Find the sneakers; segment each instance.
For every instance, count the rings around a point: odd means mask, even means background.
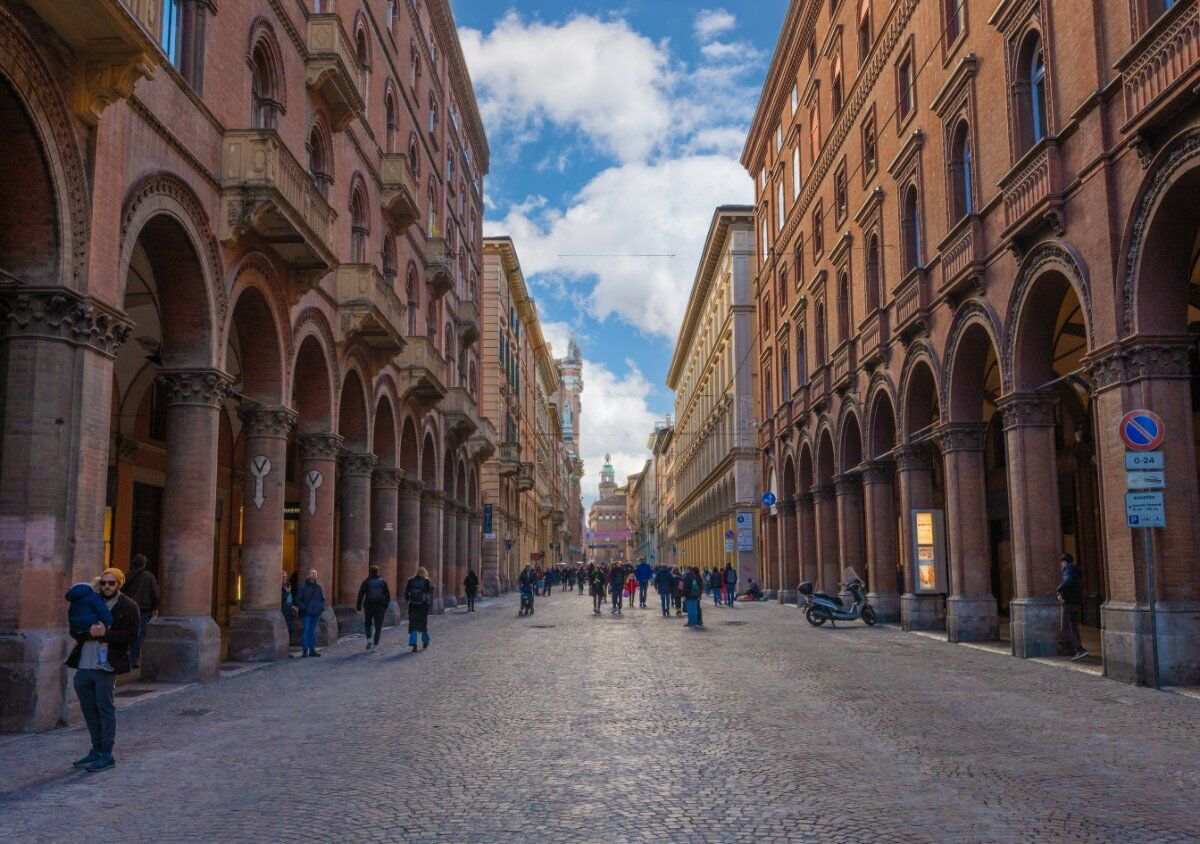
[[[1080,649],[1073,657],[1072,656],[1070,661],[1077,662],[1087,657],[1090,654],[1085,650]]]
[[[412,644],[411,647],[411,652],[415,653],[418,649],[418,647],[416,644]]]
[[[110,769],[115,767],[115,760],[111,753],[103,753],[98,754],[97,758],[85,767],[84,770],[89,773],[94,773]]]
[[[372,651],[373,647],[373,644],[371,640],[368,640],[366,644],[366,651],[368,652]]]
[[[320,657],[323,655],[318,651],[314,650],[310,652],[309,656],[312,657]]]
[[[84,757],[75,761],[72,764],[74,768],[83,768],[89,765],[103,755],[101,751],[92,750]]]

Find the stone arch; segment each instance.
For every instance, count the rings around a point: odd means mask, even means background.
[[[903,366],[900,383],[900,415],[899,420],[902,440],[908,443],[914,434],[930,426],[940,413],[939,396],[940,369],[933,349],[927,341],[922,340],[911,345]]]
[[[368,417],[368,395],[365,383],[357,367],[351,367],[345,374],[339,394],[339,400],[337,422],[337,433],[342,437],[345,449],[356,452],[365,452],[370,442],[370,427]]]
[[[441,478],[442,478],[442,485],[441,489],[448,499],[453,500],[456,496],[455,483],[457,479],[455,474],[454,461],[454,455],[451,447],[445,446],[443,449]]]
[[[839,425],[839,432],[840,436],[839,447],[840,466],[843,473],[853,470],[863,462],[865,453],[861,425],[859,419],[859,410],[855,407],[849,407],[843,412]]]
[[[868,394],[867,438],[865,442],[868,458],[879,459],[891,452],[897,444],[897,427],[894,394],[886,378],[881,376],[877,378]]]
[[[791,501],[797,493],[796,484],[796,474],[795,463],[791,454],[786,454],[783,460],[783,469],[780,475],[779,498],[783,502]]]
[[[333,431],[334,377],[335,369],[331,368],[329,358],[319,333],[312,332],[301,335],[299,348],[291,368],[292,376],[291,405],[298,413],[297,428],[300,434],[326,433]]]
[[[479,499],[479,495],[478,474],[476,469],[473,465],[468,472],[468,494],[467,503],[469,507],[476,509],[480,506]]]
[[[275,78],[275,96],[280,114],[286,114],[287,107],[286,65],[273,24],[269,18],[261,15],[254,18],[248,31],[246,59],[253,72],[256,50],[261,50],[271,60],[271,69]]]
[[[1049,279],[1064,293],[1067,285],[1071,287],[1082,308],[1089,349],[1094,347],[1094,331],[1089,277],[1084,262],[1075,249],[1062,241],[1050,240],[1038,244],[1023,260],[1008,306],[1002,367],[1009,377],[1009,389],[1019,389],[1027,373],[1020,373],[1017,358],[1018,329],[1022,315],[1028,313],[1027,305],[1035,288],[1040,288]]]
[[[236,295],[223,346],[222,369],[238,378],[235,382],[235,390],[253,401],[270,406],[284,403],[286,378],[285,363],[290,357],[284,350],[280,323],[264,292],[264,287],[253,281],[245,282]],[[236,356],[236,361],[230,359],[231,355]]]
[[[1011,388],[1009,374],[1005,369],[1000,352],[1002,333],[997,317],[989,304],[977,299],[972,299],[962,305],[956,313],[947,340],[943,357],[945,369],[939,400],[948,421],[982,421],[974,418],[965,418],[976,413],[978,409],[963,413],[975,404],[983,387],[982,381],[984,360],[989,345],[996,358],[1000,381],[999,392],[1005,395]]]
[[[378,465],[382,468],[392,468],[396,466],[398,454],[396,428],[396,418],[392,398],[385,392],[377,394],[372,429],[372,451],[378,459]]]
[[[837,452],[834,446],[834,432],[832,426],[826,418],[818,429],[816,457],[816,485],[821,486],[831,484],[834,478],[839,472],[839,467],[837,461]]]
[[[431,491],[438,489],[437,446],[433,432],[426,429],[422,443],[420,466],[421,479],[426,490]]]
[[[289,325],[287,297],[278,273],[269,258],[260,253],[252,253],[242,259],[231,274],[230,289],[230,300],[233,305],[232,315],[223,326],[220,348],[225,355],[237,329],[238,307],[244,294],[254,290],[268,310],[272,325],[278,341],[281,364],[280,375],[280,385],[287,383],[289,371],[287,367],[294,358],[294,339]],[[273,401],[281,402],[286,401],[286,396],[282,395]],[[250,338],[253,343],[261,343],[261,338]]]
[[[401,425],[401,431],[399,443],[399,467],[405,471],[407,477],[414,480],[420,479],[420,447],[417,435],[417,428],[412,416],[408,413],[404,413]]]
[[[456,500],[462,504],[467,504],[467,478],[466,465],[462,454],[461,449],[456,461],[456,479],[455,488]]]
[[[51,219],[42,234],[52,242],[46,246],[54,257],[32,253],[26,262],[12,264],[0,232],[0,261],[8,272],[28,282],[66,286],[78,290],[87,290],[86,263],[90,224],[90,199],[87,172],[71,112],[63,95],[28,32],[7,9],[0,9],[0,114],[5,118],[7,150],[25,171],[21,182],[28,184],[35,161],[43,165],[36,177],[45,196],[35,199],[46,206],[41,210]],[[23,240],[29,241],[30,212],[34,212],[35,192],[31,189],[19,204]],[[46,267],[46,272],[30,272],[30,266]],[[27,131],[20,139],[16,128],[25,126]],[[6,188],[15,182],[5,179]]]

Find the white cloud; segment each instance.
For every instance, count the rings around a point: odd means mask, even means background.
[[[566,322],[555,322],[541,321],[542,334],[551,347],[552,355],[556,358],[564,357],[567,352],[568,343],[572,328]]]
[[[580,449],[585,465],[585,475],[582,483],[584,506],[589,508],[597,498],[599,477],[606,452],[610,453],[618,485],[623,485],[628,475],[641,471],[649,454],[646,445],[648,437],[659,417],[650,410],[648,398],[654,388],[632,361],[626,361],[626,373],[615,372],[602,363],[584,358]]]
[[[735,158],[715,155],[694,155],[647,164],[632,163],[602,171],[585,186],[565,210],[553,208],[536,196],[512,208],[503,220],[485,222],[485,234],[509,234],[517,244],[526,274],[577,282],[596,280],[584,302],[589,313],[601,321],[612,314],[648,333],[674,340],[684,310],[714,209],[720,205],[752,202],[752,182]],[[671,254],[675,257],[562,257],[577,255],[625,255],[632,254]]]
[[[712,40],[717,36],[734,28],[737,23],[735,16],[723,8],[701,10],[696,16],[694,23],[694,31],[697,39],[702,42],[707,42]]]

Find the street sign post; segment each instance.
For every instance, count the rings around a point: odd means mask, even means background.
[[[774,493],[768,491],[763,494],[761,499],[764,506],[769,508],[774,506],[777,502],[777,498]]]
[[[1159,415],[1147,409],[1136,409],[1125,413],[1119,424],[1119,434],[1127,449],[1125,457],[1127,485],[1126,500],[1127,524],[1131,529],[1142,529],[1146,565],[1154,688],[1159,688],[1160,680],[1156,614],[1155,568],[1152,529],[1165,527],[1165,462],[1163,452],[1158,450],[1165,440],[1165,425]]]
[[[1165,508],[1164,493],[1159,491],[1126,492],[1126,503],[1127,523],[1130,528],[1142,528],[1165,527]]]
[[[1163,470],[1165,466],[1162,451],[1141,452],[1127,451],[1125,455],[1125,466],[1127,470]]]
[[[1160,470],[1133,470],[1126,473],[1128,490],[1159,490],[1165,488],[1165,473]]]
[[[1128,412],[1122,419],[1120,425],[1120,434],[1127,448],[1134,451],[1151,451],[1157,449],[1162,443],[1165,436],[1165,427],[1161,418],[1153,412],[1145,409],[1139,409]]]

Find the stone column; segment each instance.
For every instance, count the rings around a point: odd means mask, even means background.
[[[469,510],[467,518],[467,540],[468,544],[467,553],[468,565],[470,569],[474,570],[481,580],[481,589],[480,594],[487,594],[482,591],[482,581],[483,575],[481,571],[482,559],[482,514],[479,508]]]
[[[237,409],[244,438],[245,475],[242,512],[241,606],[228,623],[228,657],[237,661],[272,661],[288,658],[288,629],[280,610],[280,584],[283,554],[283,526],[288,437],[296,422],[296,413],[286,408],[244,403]]]
[[[379,566],[380,574],[389,584],[393,593],[393,599],[385,617],[385,624],[394,625],[398,617],[398,607],[395,596],[399,589],[400,575],[398,564],[398,491],[405,472],[394,468],[376,468],[372,475],[371,510],[371,539],[369,559],[372,566]]]
[[[436,490],[426,489],[422,492],[421,509],[421,528],[420,537],[421,565],[427,569],[429,578],[436,588],[432,608],[435,613],[443,613],[445,606],[442,590],[442,508],[444,501],[442,494]]]
[[[779,517],[770,513],[769,510],[763,510],[760,521],[762,534],[761,540],[762,544],[762,553],[764,560],[764,569],[776,568],[782,564],[782,557],[780,552],[781,544],[781,538],[779,534]],[[716,559],[720,559],[722,569],[727,556],[723,552],[724,545],[722,547],[722,556]]]
[[[214,369],[160,370],[168,391],[168,433],[163,511],[163,550],[160,615],[147,628],[142,651],[142,678],[179,683],[213,680],[219,676],[221,634],[211,615],[213,564],[216,522],[215,513],[219,413],[229,389],[229,376]]]
[[[924,447],[907,446],[900,449],[897,455],[896,481],[900,487],[902,551],[904,563],[905,592],[901,599],[901,624],[903,630],[938,630],[944,628],[944,608],[941,595],[915,594],[916,561],[912,559],[914,538],[911,510],[932,507],[933,497],[932,457]]]
[[[796,502],[792,500],[777,502],[776,506],[779,513],[778,524],[780,535],[779,541],[780,557],[780,564],[777,569],[778,599],[780,603],[796,603],[800,578],[797,544],[799,539],[796,524]]]
[[[400,484],[398,495],[398,575],[393,593],[398,602],[399,618],[406,618],[407,606],[403,599],[403,592],[408,580],[415,575],[418,568],[421,564],[421,499],[423,484],[419,481],[406,478]]]
[[[1153,683],[1153,666],[1144,534],[1148,531],[1155,561],[1156,631],[1158,635],[1160,685],[1200,685],[1200,568],[1195,561],[1200,544],[1200,491],[1197,486],[1197,458],[1193,436],[1189,349],[1194,339],[1187,337],[1161,337],[1129,343],[1125,348],[1104,350],[1089,362],[1096,418],[1102,421],[1097,432],[1102,541],[1106,552],[1107,594],[1102,610],[1104,671],[1108,677],[1128,682]],[[1166,528],[1139,529],[1127,527],[1124,500],[1125,450],[1115,424],[1129,409],[1150,408],[1163,419],[1167,434],[1161,449],[1164,455]]]
[[[815,587],[819,580],[815,507],[813,494],[809,492],[798,494],[795,499],[797,518],[797,552],[800,582],[811,582]]]
[[[457,520],[456,516],[457,504],[447,495],[443,500],[442,513],[442,528],[441,589],[444,599],[444,606],[449,609],[458,606],[456,578],[458,565],[457,552]]]
[[[368,571],[371,543],[371,517],[372,477],[378,461],[374,454],[343,451],[339,457],[338,504],[339,512],[338,551],[339,567],[336,606],[326,614],[332,627],[328,635],[330,642],[336,641],[341,632],[352,628],[358,590]],[[321,644],[321,632],[319,627],[317,643]],[[325,571],[319,566],[314,565],[323,576]],[[326,565],[332,566],[332,558]]]
[[[1044,393],[1025,393],[1007,396],[1000,403],[1006,437],[1009,498],[1015,591],[1010,606],[1012,650],[1022,658],[1058,654],[1060,611],[1055,592],[1059,576],[1059,558],[1062,552],[1055,438],[1055,398]]]
[[[328,604],[334,603],[337,597],[337,585],[333,581],[335,503],[338,499],[337,490],[342,480],[337,471],[338,459],[342,446],[342,437],[329,433],[298,436],[297,447],[300,461],[301,503],[298,530],[297,561],[298,581],[303,582],[309,570],[317,569],[319,581],[325,588]],[[336,617],[330,609],[323,617],[318,629],[318,638],[323,645],[337,640]],[[331,621],[335,626],[331,633],[329,626]],[[299,627],[294,631],[298,641]]]
[[[946,494],[947,549],[949,558],[950,592],[946,607],[946,628],[949,641],[989,641],[998,639],[999,632],[996,600],[991,591],[991,560],[988,531],[984,458],[985,426],[981,425],[949,425],[938,432],[937,439],[943,458]]]
[[[860,578],[866,576],[863,522],[863,498],[860,478],[855,474],[844,474],[835,479],[835,491],[838,515],[840,575],[844,578],[846,570],[851,567]]]
[[[456,510],[456,535],[457,547],[456,584],[455,588],[461,603],[465,603],[465,587],[463,586],[470,563],[469,554],[470,538],[468,534],[468,510],[465,505],[459,504]]]
[[[866,533],[866,560],[870,590],[868,597],[880,622],[895,622],[900,620],[900,595],[896,587],[896,576],[898,565],[898,547],[897,524],[894,509],[894,464],[890,461],[873,461],[868,463],[862,477]]]
[[[813,492],[818,569],[820,579],[815,591],[823,591],[829,594],[838,594],[841,577],[838,538],[837,503],[835,497],[835,490],[832,484],[813,487]]]

